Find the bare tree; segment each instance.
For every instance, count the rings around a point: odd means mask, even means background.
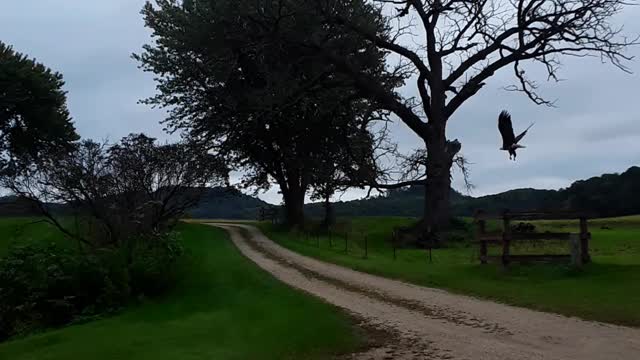
[[[82,141],[72,152],[52,154],[25,169],[21,168],[3,180],[3,185],[18,195],[31,201],[48,221],[69,237],[89,247],[120,247],[131,243],[135,238],[164,231],[171,227],[182,214],[197,203],[205,186],[212,183],[221,184],[226,178],[226,168],[217,158],[201,150],[182,144],[155,145],[155,139],[142,135],[130,135],[114,145],[102,144],[89,140]]]
[[[310,46],[335,64],[336,70],[351,77],[362,93],[396,115],[424,141],[428,156],[424,159],[425,177],[416,183],[426,184],[425,223],[430,230],[446,225],[449,220],[449,202],[451,166],[460,159],[461,142],[447,138],[446,131],[448,121],[464,103],[480,91],[497,71],[511,67],[514,73],[515,83],[509,90],[521,91],[537,104],[553,104],[536,93],[536,83],[528,77],[522,66],[528,61],[542,65],[550,80],[556,80],[561,58],[565,56],[596,56],[624,71],[630,71],[624,64],[632,58],[623,53],[628,46],[638,44],[637,38],[628,38],[622,35],[622,29],[612,24],[612,17],[634,1],[620,0],[320,0],[315,10],[329,26],[334,26],[333,34],[348,32],[358,34],[371,43],[397,57],[401,68],[411,67],[419,99],[405,98],[394,90],[389,91],[348,61],[347,57],[331,48],[335,38],[325,37]],[[362,19],[377,19],[367,23]]]

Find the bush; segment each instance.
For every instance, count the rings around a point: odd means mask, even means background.
[[[176,265],[184,250],[175,233],[168,233],[166,234],[156,234],[137,243],[132,252],[132,262],[130,266],[131,288],[136,295],[155,296],[163,294],[173,286],[177,280]]]
[[[114,276],[102,264],[101,259],[93,255],[88,255],[54,245],[44,246],[13,246],[5,258],[0,259],[0,338],[5,338],[12,335],[30,331],[37,328],[59,326],[68,323],[81,314],[90,315],[120,306],[128,297],[128,290],[122,283],[115,285],[112,280]]]
[[[149,237],[133,248],[129,256],[123,256],[123,249],[104,249],[89,253],[60,247],[56,245],[42,246],[29,245],[12,247],[4,258],[0,258],[0,340],[39,329],[61,326],[80,319],[114,311],[122,307],[135,296],[155,296],[167,291],[176,283],[175,269],[177,261],[184,251],[174,233]]]

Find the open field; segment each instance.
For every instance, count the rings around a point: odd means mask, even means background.
[[[0,218],[0,256],[6,253],[9,246],[14,243],[24,244],[33,242],[48,243],[63,243],[64,237],[57,229],[47,223],[42,222],[37,218],[31,218],[26,217],[22,218]]]
[[[0,359],[155,359],[325,359],[336,353],[349,352],[360,343],[349,319],[329,305],[289,288],[258,268],[240,254],[228,240],[227,235],[221,230],[202,225],[184,224],[179,227],[188,253],[184,266],[184,276],[178,287],[167,297],[157,301],[146,301],[114,317],[52,331],[0,344]],[[35,236],[39,232],[45,233],[46,225],[39,224],[30,230]],[[11,220],[3,220],[2,229],[12,228]]]
[[[480,265],[477,259],[478,249],[465,241],[461,242],[450,248],[433,250],[433,263],[429,263],[425,250],[397,250],[397,260],[393,259],[392,248],[388,240],[393,227],[412,223],[414,219],[400,218],[351,218],[349,253],[345,253],[345,244],[343,236],[333,236],[330,243],[329,237],[319,237],[319,248],[315,237],[308,238],[292,233],[279,231],[271,225],[263,223],[259,226],[268,236],[282,245],[303,254],[358,270],[427,286],[436,287],[529,308],[588,319],[632,326],[640,326],[640,216],[613,219],[600,219],[589,222],[592,234],[591,251],[593,262],[578,271],[566,265],[514,265],[507,272],[497,265]],[[536,222],[539,230],[555,228],[577,229],[577,224],[557,221]],[[539,247],[522,246],[513,248],[513,253],[526,253],[546,250]],[[365,234],[368,242],[368,258],[364,260],[363,241]],[[556,244],[549,250],[556,251],[560,245]]]

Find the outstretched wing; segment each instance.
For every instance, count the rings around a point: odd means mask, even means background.
[[[527,133],[535,124],[536,123],[532,123],[527,129],[515,138],[515,144],[519,143],[522,139]]]
[[[502,111],[499,117],[498,127],[502,137],[503,143],[503,148],[506,149],[510,148],[515,142],[515,137],[512,124],[511,115],[506,111]]]

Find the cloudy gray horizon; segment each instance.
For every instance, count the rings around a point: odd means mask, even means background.
[[[503,87],[512,84],[513,76],[509,70],[499,72],[479,94],[465,104],[449,122],[448,137],[462,141],[464,155],[472,162],[471,179],[476,186],[471,195],[477,196],[496,193],[516,188],[556,189],[566,187],[574,181],[607,173],[622,172],[631,166],[640,164],[640,116],[638,100],[640,93],[640,62],[636,60],[627,64],[633,74],[626,74],[609,64],[603,65],[599,58],[563,58],[560,83],[546,82],[544,77],[537,78],[540,93],[549,99],[557,99],[556,108],[533,105],[523,94],[503,91]],[[99,2],[80,0],[22,0],[0,4],[0,40],[64,75],[69,107],[79,134],[85,138],[116,140],[133,132],[143,132],[162,141],[176,138],[164,132],[160,121],[165,117],[165,112],[137,102],[155,93],[154,75],[141,72],[130,55],[141,50],[142,45],[150,41],[149,30],[145,28],[140,12],[145,0],[114,0]],[[535,121],[535,126],[523,141],[528,148],[519,152],[518,162],[509,161],[507,153],[498,150],[501,142],[497,127],[497,115],[504,108],[512,113],[516,133]],[[422,142],[403,124],[399,122],[393,125],[393,136],[403,150],[415,149]],[[640,7],[629,7],[616,19],[630,36],[640,34],[640,23],[632,20],[640,18]],[[280,197],[276,188],[259,196],[268,202],[279,203]],[[350,191],[340,198],[346,200],[364,196],[364,191]],[[462,180],[455,175],[454,188],[463,190]],[[640,56],[640,47],[632,47],[626,54]]]

